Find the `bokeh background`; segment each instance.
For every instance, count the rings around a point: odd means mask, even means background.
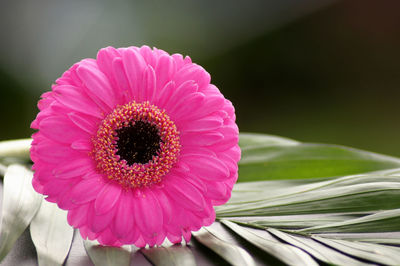
[[[1,1],[0,16],[1,29],[0,54],[0,140],[15,138],[29,137],[33,132],[29,127],[37,112],[36,103],[43,92],[49,89],[54,80],[74,63],[85,57],[95,57],[97,50],[108,45],[119,47],[145,44],[163,49],[171,53],[177,52],[188,55],[212,74],[212,82],[234,103],[237,113],[237,121],[241,131],[260,132],[284,136],[307,142],[334,143],[400,156],[400,0],[385,1],[363,0],[346,1],[322,0],[240,0],[220,1],[148,0],[139,1],[119,0],[109,1],[15,0]]]

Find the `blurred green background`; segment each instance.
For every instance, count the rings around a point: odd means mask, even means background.
[[[193,61],[202,65],[212,76],[212,81],[236,107],[238,124],[241,131],[260,132],[284,136],[308,142],[335,143],[400,156],[400,126],[399,122],[400,76],[400,1],[376,1],[372,0],[354,1],[313,0],[185,1],[129,1],[125,0],[107,1],[84,1],[18,0],[2,2],[0,17],[2,36],[0,44],[0,100],[1,121],[0,140],[27,137],[33,132],[29,127],[37,112],[36,103],[42,93],[50,89],[52,83],[75,62],[86,57],[95,57],[98,49],[110,45],[118,47],[145,44],[163,49],[171,53],[178,52],[192,57]]]

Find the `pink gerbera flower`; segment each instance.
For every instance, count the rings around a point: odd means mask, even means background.
[[[134,244],[138,247],[160,245],[166,237],[173,243],[190,240],[191,232],[210,224],[216,219],[213,206],[225,203],[230,197],[231,190],[237,179],[237,163],[240,158],[240,150],[238,146],[238,129],[233,106],[210,81],[210,76],[203,68],[178,54],[170,55],[164,51],[143,46],[116,49],[112,47],[102,49],[98,52],[97,59],[85,59],[74,65],[58,79],[50,92],[44,93],[38,104],[40,111],[31,126],[39,131],[34,134],[31,151],[34,173],[33,185],[36,191],[47,196],[48,201],[57,203],[60,208],[68,211],[68,222],[80,231],[83,238],[96,239],[103,245],[119,246],[125,244]]]

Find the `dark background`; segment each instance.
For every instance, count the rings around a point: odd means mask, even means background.
[[[1,1],[0,16],[1,29],[0,56],[0,140],[27,137],[33,132],[29,127],[37,112],[36,103],[41,93],[45,92],[58,77],[75,62],[86,57],[95,57],[98,49],[110,45],[118,47],[145,44],[163,49],[171,53],[178,52],[192,57],[193,61],[202,65],[212,76],[212,82],[235,104],[240,131],[260,132],[284,136],[303,141],[341,144],[388,154],[400,156],[400,103],[400,1],[379,1],[369,0],[351,1],[295,0],[203,1],[61,1],[43,0],[37,1]]]

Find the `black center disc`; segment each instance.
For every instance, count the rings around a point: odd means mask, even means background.
[[[117,136],[118,137],[117,144],[117,153],[122,159],[126,160],[129,165],[133,165],[135,163],[145,164],[152,160],[153,156],[157,156],[160,149],[161,140],[157,126],[152,124],[148,122],[140,121],[136,121],[133,125],[129,125],[128,127],[121,128],[116,130]]]

